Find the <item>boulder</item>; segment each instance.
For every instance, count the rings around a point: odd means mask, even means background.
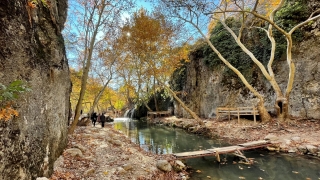
[[[61,170],[58,168],[62,167],[63,163],[64,163],[64,159],[62,155],[60,156],[59,157],[54,163],[54,170]]]
[[[292,137],[291,140],[297,142],[301,141],[301,137]]]
[[[275,135],[271,134],[269,134],[263,139],[265,140],[276,141],[280,139]]]
[[[288,151],[288,153],[296,153],[297,149],[295,148],[290,148]]]
[[[112,140],[112,144],[119,146],[122,146],[122,142],[119,140]]]
[[[84,172],[84,176],[89,176],[95,173],[95,169],[93,168],[91,168],[89,169]]]
[[[80,149],[83,154],[86,150],[86,149],[83,145],[79,144],[76,144],[72,147],[75,148]]]
[[[128,170],[132,170],[133,169],[133,165],[131,164],[125,164],[121,167],[125,170],[128,171]]]
[[[126,173],[126,170],[121,167],[118,167],[117,170],[118,174],[122,174]]]
[[[50,180],[48,178],[44,177],[39,177],[35,180]]]
[[[185,163],[184,165],[180,160],[176,160],[173,166],[174,170],[178,172],[179,172],[186,169]]]
[[[301,145],[297,147],[298,151],[303,152],[301,153],[306,154],[308,151],[309,150],[305,147],[307,146]]]
[[[78,156],[82,157],[83,155],[80,149],[76,148],[71,148],[66,150],[65,149],[65,153],[67,153],[71,155],[72,156]]]
[[[316,146],[310,145],[306,145],[307,150],[311,153],[314,154],[316,154],[318,152],[318,148]]]
[[[156,167],[161,170],[165,172],[168,172],[172,170],[172,167],[170,163],[166,160],[158,160],[156,164]]]

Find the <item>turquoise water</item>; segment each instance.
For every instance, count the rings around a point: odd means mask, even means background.
[[[219,164],[214,157],[210,157],[189,159],[183,163],[192,168],[193,172],[190,179],[195,180],[224,180],[243,179],[256,180],[260,179],[271,180],[320,180],[320,160],[315,158],[304,156],[299,156],[288,154],[273,153],[261,150],[253,150],[251,151],[245,151],[244,154],[247,158],[252,158],[256,162],[251,165],[246,165],[241,163],[232,155],[221,155],[220,158],[225,162]],[[188,133],[183,130],[159,125],[148,125],[145,123],[140,123],[136,121],[114,122],[114,128],[120,130],[123,132],[135,143],[147,151],[159,154],[166,154],[207,149],[215,147],[222,147],[230,145],[219,138],[215,140]]]

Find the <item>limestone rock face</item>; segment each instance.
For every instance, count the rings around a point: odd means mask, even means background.
[[[224,79],[223,74],[225,66],[214,70],[210,69],[204,64],[203,60],[196,57],[196,55],[191,55],[191,60],[187,67],[187,79],[183,91],[187,94],[183,98],[189,108],[191,109],[201,117],[206,118],[214,117],[216,108],[219,107],[235,107],[256,106],[258,101],[254,95],[248,90],[238,78],[230,79],[227,85]],[[312,119],[320,119],[320,95],[319,91],[320,87],[320,33],[310,33],[308,37],[301,43],[294,46],[292,54],[293,61],[296,66],[296,70],[293,88],[290,95],[289,106],[289,112],[291,116]],[[274,112],[274,106],[276,99],[275,93],[270,84],[263,76],[258,69],[254,78],[253,87],[257,89],[265,98],[265,105],[270,112]],[[276,59],[273,66],[277,81],[283,92],[287,86],[288,74],[288,66],[285,59]],[[187,112],[182,109],[178,104],[175,104],[175,115],[186,117],[190,117]],[[315,29],[319,29],[320,25],[320,19],[316,22]]]
[[[1,34],[0,43],[0,82],[6,85],[15,80],[21,80],[26,81],[32,91],[25,93],[14,102],[13,106],[19,112],[19,116],[12,119],[6,122],[0,120],[0,179],[21,180],[35,179],[38,177],[49,177],[53,170],[54,161],[59,157],[67,143],[67,125],[70,104],[69,99],[71,87],[69,76],[69,69],[65,53],[64,42],[61,32],[66,18],[67,0],[50,0],[50,4],[46,4],[47,1],[38,1],[35,7],[29,6],[26,0],[0,0],[0,30]]]

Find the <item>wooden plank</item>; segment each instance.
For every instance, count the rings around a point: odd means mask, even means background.
[[[246,113],[250,114],[254,114],[253,113],[257,114],[259,112],[257,111],[243,111],[239,110],[239,111],[217,111],[220,113],[228,113],[237,114],[239,112],[239,113],[248,114]]]
[[[238,122],[240,125],[240,112],[239,111],[240,109],[238,107]]]
[[[220,154],[222,154],[235,151],[238,149],[244,148],[240,146],[226,146],[228,147],[224,147],[209,149],[207,149],[208,151],[217,152]]]
[[[253,112],[254,116],[253,114],[254,118],[254,124],[256,124],[256,115],[255,111],[256,113],[255,109]],[[254,108],[254,107],[253,106],[253,108]]]
[[[185,152],[179,153],[175,153],[174,156],[179,157],[194,156],[200,155],[211,154],[215,154],[211,151],[205,150],[201,150],[199,151]]]
[[[241,144],[237,145],[240,146],[245,147],[256,146],[265,144],[269,144],[269,142],[265,140],[257,140],[259,141],[254,141]]]

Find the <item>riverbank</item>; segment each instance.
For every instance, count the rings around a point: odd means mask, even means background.
[[[100,124],[95,127],[89,126],[78,126],[73,134],[68,136],[68,145],[63,154],[54,164],[54,173],[49,180],[78,180],[82,179],[91,180],[149,180],[158,179],[160,180],[187,179],[188,173],[181,167],[183,170],[178,173],[174,171],[166,172],[159,170],[159,166],[163,165],[166,169],[169,166],[164,163],[168,162],[172,165],[172,169],[177,167],[176,163],[177,163],[171,155],[157,155],[145,151],[136,144],[132,143],[124,134],[114,129],[112,123],[107,123],[103,129]]]
[[[228,143],[233,144],[243,143],[245,142],[265,139],[271,141],[272,145],[267,147],[269,151],[274,151],[290,153],[294,153],[302,155],[306,154],[320,157],[320,120],[312,120],[294,119],[290,121],[280,123],[275,120],[265,123],[258,122],[254,124],[253,120],[241,119],[239,124],[238,119],[228,120],[221,120],[219,121],[211,119],[204,119],[204,126],[200,126],[194,119],[184,119],[173,116],[171,117],[167,117],[157,118],[150,120],[153,123],[159,124],[160,123],[169,126],[182,128],[190,132],[208,136],[213,138],[215,137],[224,138]]]
[[[189,174],[184,170],[178,173],[174,171],[166,172],[159,170],[157,163],[166,161],[173,165],[176,163],[172,155],[157,155],[145,151],[136,144],[132,143],[131,140],[119,131],[114,129],[113,123],[108,123],[103,129],[99,124],[95,127],[89,126],[85,126],[77,127],[74,134],[69,136],[68,146],[54,165],[55,172],[50,179],[55,180],[61,179],[76,180],[84,179],[89,180],[102,180],[133,179],[137,180],[158,179],[172,180],[187,179]],[[156,118],[148,122],[159,124],[163,124],[168,126],[181,128],[190,132],[221,139],[230,144],[236,144],[251,141],[265,139],[269,139],[273,145],[267,148],[272,151],[300,154],[307,154],[319,156],[320,138],[320,122],[307,120],[293,120],[289,122],[279,124],[274,121],[267,123],[259,123],[255,124],[251,120],[241,119],[240,125],[237,120],[225,120],[219,121],[207,119],[203,120],[205,125],[199,127],[194,119],[185,119],[173,117]]]

